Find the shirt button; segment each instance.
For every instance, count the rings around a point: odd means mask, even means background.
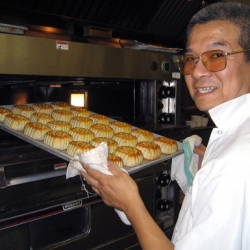
[[[220,130],[216,133],[221,134],[224,132]]]

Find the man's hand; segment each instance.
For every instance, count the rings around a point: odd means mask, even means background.
[[[205,153],[206,147],[202,144],[200,144],[200,145],[194,148],[193,152],[199,155],[198,169],[200,169],[202,164],[203,158]]]
[[[87,173],[81,172],[81,174],[96,193],[101,196],[103,200],[106,205],[111,206],[117,209],[125,212],[130,207],[132,203],[134,203],[139,200],[141,200],[138,189],[137,185],[133,179],[129,175],[123,171],[115,164],[109,162],[108,165],[109,170],[113,175],[109,175],[103,174],[97,171],[90,168],[86,165],[82,164],[83,168],[85,169]]]
[[[117,209],[124,212],[133,227],[135,231],[141,246],[145,250],[160,249],[164,249],[173,250],[174,248],[172,244],[163,232],[155,222],[149,213],[144,204],[139,194],[138,187],[136,183],[128,174],[121,170],[118,166],[114,164],[109,162],[108,165],[109,171],[114,175],[109,175],[103,174],[97,171],[90,168],[86,165],[83,165],[83,167],[86,171],[86,173],[80,172],[85,179],[92,187],[95,192],[101,196],[106,205],[112,206]]]

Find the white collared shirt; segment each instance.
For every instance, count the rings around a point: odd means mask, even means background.
[[[213,129],[205,154],[201,169],[197,172],[192,185],[185,196],[172,239],[175,249],[196,250],[249,250],[250,248],[250,94],[246,94],[216,107],[209,111],[210,115],[217,127]]]

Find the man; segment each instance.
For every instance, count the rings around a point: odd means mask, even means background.
[[[136,184],[128,175],[112,164],[108,168],[115,176],[106,176],[85,166],[87,173],[82,175],[98,194],[102,197],[104,202],[108,205],[124,211],[131,223],[139,239],[142,249],[174,249],[211,250],[220,249],[225,250],[250,249],[250,93],[250,7],[237,3],[215,3],[198,12],[191,20],[188,27],[188,36],[185,55],[180,59],[179,66],[180,70],[185,76],[185,80],[191,96],[200,110],[208,111],[216,126],[213,130],[200,169],[196,174],[192,186],[186,194],[171,242],[165,236],[148,213],[139,195]],[[203,157],[204,147],[201,146],[194,151]]]

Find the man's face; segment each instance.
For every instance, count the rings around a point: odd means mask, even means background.
[[[245,61],[244,53],[235,54],[227,56],[227,65],[224,70],[216,72],[211,72],[205,68],[200,59],[191,75],[185,75],[185,80],[191,96],[193,99],[198,109],[202,111],[207,111],[212,108],[223,103],[250,92],[250,63]],[[199,56],[206,51],[218,49],[228,52],[242,50],[237,41],[240,31],[239,27],[227,21],[213,21],[206,24],[198,24],[193,27],[189,36],[187,46],[187,52],[195,56]]]

